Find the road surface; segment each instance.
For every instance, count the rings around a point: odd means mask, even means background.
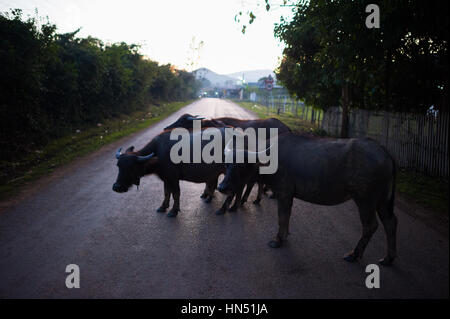
[[[246,206],[233,213],[218,216],[214,214],[225,197],[218,192],[210,205],[199,199],[205,184],[181,182],[181,211],[176,219],[155,212],[163,200],[163,183],[155,176],[143,177],[139,190],[133,189],[123,194],[114,193],[111,188],[118,174],[114,154],[118,146],[141,148],[166,126],[184,113],[198,114],[209,117],[228,116],[254,119],[254,115],[234,104],[220,99],[202,99],[186,107],[162,121],[139,133],[107,146],[58,170],[51,176],[38,183],[34,190],[10,207],[0,212],[0,297],[65,298],[336,298],[449,298],[448,273],[449,256],[448,235],[442,234],[396,207],[395,212],[399,219],[398,240],[398,258],[394,267],[380,269],[380,289],[368,289],[365,285],[365,265],[376,262],[385,253],[385,235],[381,224],[371,241],[360,263],[350,264],[342,260],[342,256],[354,247],[360,235],[361,227],[355,204],[351,201],[332,207],[314,205],[298,200],[294,201],[288,241],[282,249],[272,249],[266,244],[277,232],[276,201],[264,197],[259,207],[251,203],[257,194],[252,193]],[[80,289],[68,289],[65,285],[67,264],[77,264],[80,269]]]

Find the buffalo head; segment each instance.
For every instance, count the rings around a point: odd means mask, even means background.
[[[132,146],[126,150],[125,153],[121,153],[121,148],[116,152],[115,156],[117,160],[117,164],[119,171],[116,181],[113,185],[112,189],[116,192],[120,193],[127,192],[129,188],[133,185],[139,186],[140,182],[140,178],[146,174],[148,174],[155,170],[157,163],[158,158],[154,156],[154,153],[145,156],[141,156],[133,152],[134,147]]]
[[[270,147],[260,152],[254,152],[246,150],[230,149],[231,140],[226,146],[224,151],[226,155],[231,153],[233,157],[233,162],[226,165],[226,172],[224,178],[217,188],[219,192],[229,195],[238,191],[259,173],[259,167],[266,164],[259,162],[259,155],[266,152]],[[236,159],[237,157],[237,153],[243,153],[244,163],[237,163]],[[254,156],[256,160],[256,163],[252,163],[248,160],[250,154]]]

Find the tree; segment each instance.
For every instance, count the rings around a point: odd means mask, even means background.
[[[182,70],[176,70],[172,65],[161,65],[143,57],[139,52],[139,46],[122,42],[106,45],[100,40],[90,36],[83,38],[77,36],[79,30],[63,34],[57,33],[57,27],[48,22],[39,26],[35,18],[24,19],[20,10],[12,10],[11,13],[0,13],[0,88],[0,124],[2,159],[9,159],[22,156],[27,152],[32,152],[53,138],[61,136],[74,128],[95,123],[103,119],[142,109],[152,103],[158,104],[163,101],[184,100],[194,98],[199,88],[199,83],[192,74]]]
[[[288,45],[280,69],[287,67],[284,74],[284,79],[294,70],[292,63],[310,73],[328,87],[334,84],[350,83],[353,103],[370,108],[382,108],[398,110],[427,110],[432,103],[437,104],[436,88],[442,86],[445,70],[449,67],[446,59],[448,31],[443,31],[448,23],[445,17],[445,8],[441,8],[435,3],[419,1],[385,1],[380,4],[381,14],[381,29],[367,29],[364,24],[365,8],[369,1],[337,1],[313,0],[309,4],[299,6],[293,21],[281,23],[275,30],[275,34]],[[426,84],[420,95],[408,93],[411,86],[420,83]],[[429,67],[435,70],[430,72]]]
[[[438,109],[448,111],[448,60],[447,56],[448,38],[448,2],[415,0],[378,1],[381,12],[381,27],[377,29],[368,29],[365,25],[366,14],[365,7],[373,1],[327,0],[295,1],[289,3],[295,11],[294,18],[290,21],[282,19],[275,29],[275,36],[286,44],[282,61],[277,71],[277,77],[290,93],[317,107],[325,108],[341,104],[345,112],[348,108],[381,109],[395,111],[425,112],[432,105]]]

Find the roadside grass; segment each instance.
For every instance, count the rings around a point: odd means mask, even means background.
[[[441,180],[437,178],[429,177],[416,172],[406,171],[399,171],[397,178],[397,189],[405,198],[414,202],[423,207],[428,208],[434,211],[447,214],[449,213],[449,186],[448,181]]]
[[[419,173],[410,171],[398,170],[396,190],[407,199],[425,208],[438,212],[448,214],[449,212],[449,186],[448,182],[437,178],[429,177]],[[243,102],[235,100],[234,102],[242,107],[254,112],[261,118],[273,117],[282,121],[294,131],[299,132],[306,132],[321,136],[325,136],[326,132],[307,121],[302,120],[296,117],[290,112],[283,114],[277,115],[275,109],[268,112],[268,108],[253,102]],[[310,115],[306,117],[311,118]]]
[[[14,161],[0,161],[0,200],[6,199],[17,193],[24,185],[30,182],[50,173],[56,168],[70,162],[74,159],[87,154],[105,145],[143,129],[163,119],[193,101],[186,102],[177,102],[162,104],[157,107],[153,105],[149,106],[144,110],[106,120],[103,122],[93,126],[80,128],[79,132],[75,131],[63,137],[53,140],[41,149],[26,154],[24,157]]]
[[[254,102],[242,102],[237,100],[233,100],[233,102],[244,108],[249,110],[257,114],[259,118],[267,118],[271,117],[276,118],[280,120],[284,123],[292,130],[296,132],[306,132],[311,133],[315,135],[323,135],[322,130],[316,125],[311,123],[311,109],[308,109],[308,114],[303,115],[305,116],[303,117],[310,120],[303,120],[296,116],[292,113],[288,112],[277,114],[276,110]]]

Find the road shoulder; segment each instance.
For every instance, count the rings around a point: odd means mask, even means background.
[[[449,234],[449,216],[442,212],[437,212],[433,210],[425,208],[412,201],[407,199],[401,194],[397,192],[396,195],[395,206],[405,213],[420,221],[440,234],[448,238]]]
[[[172,115],[181,111],[193,103],[187,103],[182,108],[177,110],[173,113],[163,117],[159,120],[150,124],[150,125],[121,138],[104,145],[99,148],[59,166],[55,167],[51,172],[36,179],[25,183],[24,185],[20,185],[18,191],[4,199],[0,200],[0,214],[7,210],[8,210],[40,191],[48,185],[66,177],[69,174],[78,168],[88,164],[92,160],[108,152],[112,154],[115,150],[140,135],[149,130]]]

